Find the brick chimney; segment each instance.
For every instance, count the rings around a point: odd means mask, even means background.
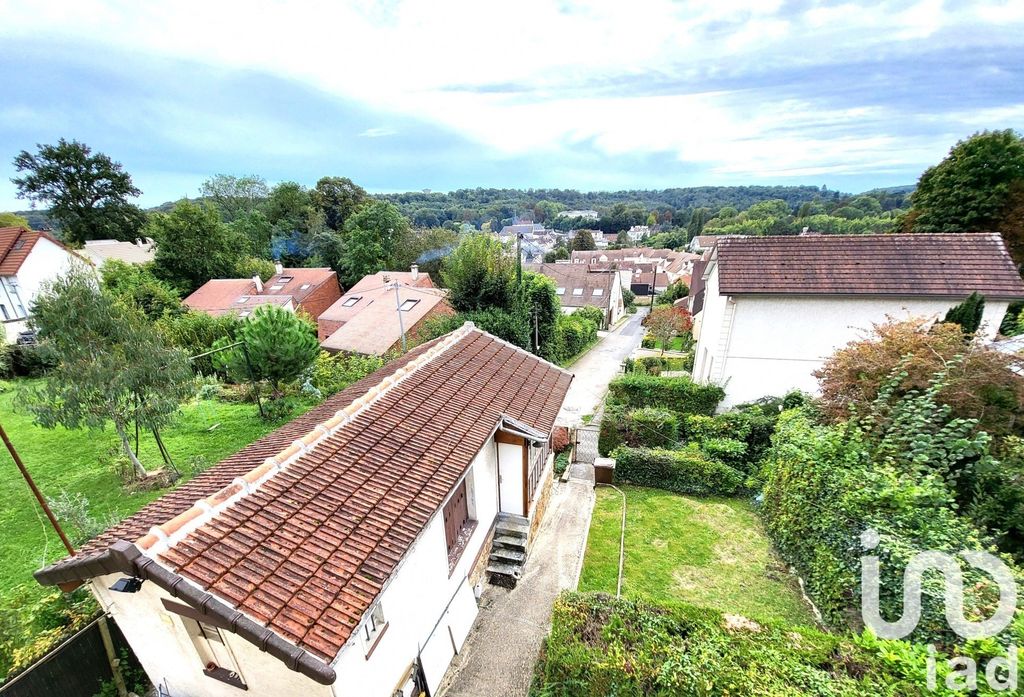
[[[256,290],[257,294],[261,294],[263,291],[263,283],[259,275],[254,275],[253,280]]]
[[[275,268],[276,274],[280,275],[284,272],[283,266],[280,261],[276,262],[275,263]]]

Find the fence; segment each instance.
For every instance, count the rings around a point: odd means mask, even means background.
[[[0,686],[0,695],[6,697],[91,697],[99,692],[102,682],[112,680],[112,671],[99,626],[101,616],[61,644],[26,670]],[[107,623],[115,653],[120,656],[122,649],[128,649],[128,643],[114,622],[108,619]],[[130,661],[135,660],[129,649]]]

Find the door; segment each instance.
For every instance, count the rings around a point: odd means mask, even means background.
[[[524,456],[522,443],[509,443],[498,441],[498,461],[500,512],[511,513],[518,515],[525,515],[524,502]]]

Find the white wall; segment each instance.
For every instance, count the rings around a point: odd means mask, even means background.
[[[829,296],[751,295],[735,296],[735,303],[718,294],[718,271],[716,266],[709,279],[695,361],[695,380],[723,385],[727,393],[720,409],[768,395],[781,395],[793,388],[817,393],[817,382],[812,373],[838,348],[867,335],[873,325],[887,321],[887,316],[897,320],[915,317],[938,319],[963,299],[945,298],[898,298],[882,296]],[[994,336],[1007,307],[1007,301],[987,299],[980,336],[987,338]]]
[[[497,481],[496,452],[492,440],[481,450],[467,474],[467,488],[471,488],[478,526],[453,571],[449,576],[443,515],[439,509],[405,558],[380,600],[388,627],[368,660],[365,655],[368,648],[361,638],[361,626],[339,655],[335,667],[338,676],[333,693],[339,697],[390,697],[397,684],[428,639],[444,609],[468,574],[488,534],[497,511]],[[447,627],[442,624],[437,630],[447,636]],[[474,505],[469,510],[474,516]]]
[[[41,236],[33,246],[18,272],[17,277],[18,293],[26,310],[30,313],[31,303],[39,292],[43,284],[65,273],[75,262],[85,265],[86,262],[77,258],[59,245]],[[8,322],[4,328],[8,342],[14,342],[19,332],[26,330],[25,322]]]

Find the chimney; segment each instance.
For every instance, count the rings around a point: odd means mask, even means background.
[[[252,279],[256,289],[258,295],[263,292],[263,284],[261,279],[259,275],[254,275]]]
[[[411,276],[414,283],[418,280],[418,275],[419,273],[418,268],[418,264],[414,263],[411,266]]]
[[[280,275],[283,274],[284,269],[283,266],[280,261],[276,261],[278,262],[275,262],[275,268],[276,274]]]
[[[137,246],[141,248],[145,246],[144,245],[142,238],[137,238],[135,242]]]

